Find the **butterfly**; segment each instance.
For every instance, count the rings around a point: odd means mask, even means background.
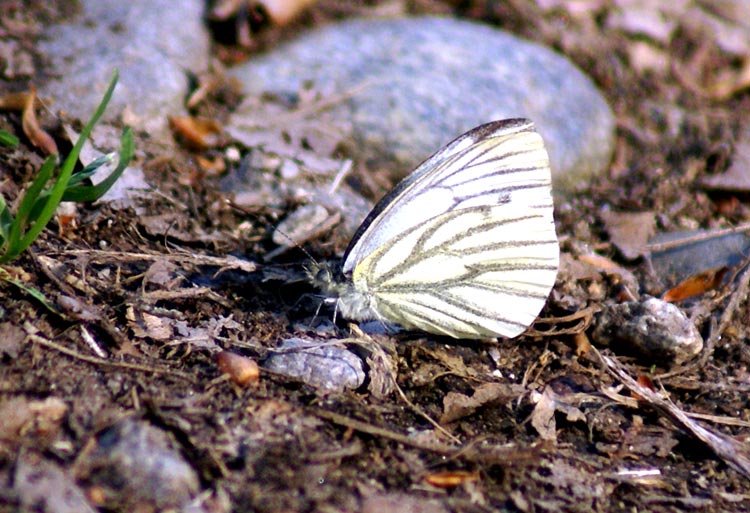
[[[481,125],[458,137],[427,159],[377,203],[355,233],[339,265],[316,265],[310,271],[311,278],[327,294],[334,297],[339,314],[350,320],[377,320],[427,332],[462,339],[513,338],[524,332],[536,319],[554,285],[559,265],[559,245],[555,229],[549,160],[542,138],[530,120],[508,119]]]

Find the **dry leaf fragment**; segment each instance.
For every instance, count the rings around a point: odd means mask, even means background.
[[[36,88],[30,85],[30,92],[26,97],[26,103],[23,110],[22,121],[22,127],[25,134],[33,145],[38,148],[46,155],[58,154],[58,150],[54,139],[45,131],[41,127],[36,116],[36,112],[35,108],[36,102]]]
[[[133,306],[129,306],[126,311],[126,317],[135,337],[140,338],[144,338],[149,337],[155,340],[168,340],[172,338],[173,334],[173,321],[169,318],[157,316],[147,312],[136,310]]]
[[[444,412],[439,422],[443,425],[472,414],[480,408],[486,405],[494,403],[505,403],[518,397],[523,393],[523,387],[505,384],[495,383],[486,383],[479,386],[471,397],[455,392],[449,392],[445,397],[443,401],[444,405]]]
[[[222,373],[228,375],[234,383],[240,386],[244,386],[253,383],[257,383],[260,378],[260,374],[259,367],[256,361],[250,358],[227,351],[223,351],[216,354],[215,358],[217,366]]]
[[[222,131],[222,126],[218,121],[206,118],[187,116],[168,116],[170,126],[177,136],[182,139],[189,148],[196,150],[204,150],[210,147],[217,145],[219,141],[219,135]]]
[[[461,471],[446,471],[428,474],[424,479],[431,485],[441,488],[454,488],[470,481],[475,481],[479,479],[479,475],[477,472]]]
[[[10,322],[0,323],[0,360],[5,360],[5,358],[15,359],[20,353],[24,346],[23,343],[26,337],[26,333],[18,326]]]
[[[635,297],[634,291],[638,291],[640,287],[638,280],[631,271],[617,264],[612,260],[603,256],[592,253],[578,256],[574,262],[581,264],[575,267],[571,266],[562,267],[563,270],[572,269],[576,274],[572,275],[578,279],[588,279],[591,274],[592,270],[586,270],[585,266],[591,266],[594,271],[602,273],[609,277],[612,282],[621,285],[623,292],[628,292],[631,296]],[[565,258],[560,261],[566,263]]]
[[[653,212],[625,213],[604,210],[601,215],[611,241],[620,251],[626,259],[633,260],[648,253],[647,242],[655,232],[655,217]]]
[[[578,394],[574,393],[562,395],[557,393],[554,389],[557,383],[553,382],[549,382],[542,393],[537,396],[537,402],[531,415],[531,424],[537,431],[542,439],[553,442],[557,441],[555,414],[558,411],[565,414],[568,421],[572,422],[583,421],[587,421],[584,413],[578,408],[564,399],[569,395],[573,400],[582,397]]]
[[[664,293],[663,300],[671,303],[680,301],[700,295],[708,291],[717,289],[721,284],[729,269],[728,267],[720,267],[722,268],[705,271],[690,277],[671,289]]]

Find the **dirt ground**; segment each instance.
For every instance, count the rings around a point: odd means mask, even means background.
[[[268,265],[263,257],[276,248],[269,235],[288,210],[235,208],[218,186],[222,177],[208,162],[222,160],[222,147],[160,151],[139,140],[148,155],[141,164],[161,192],[124,211],[109,205],[81,205],[72,217],[58,218],[28,252],[3,267],[10,277],[43,293],[50,307],[6,279],[0,281],[0,424],[0,511],[22,511],[23,482],[33,484],[50,498],[62,490],[77,489],[102,511],[152,511],[171,507],[166,497],[202,491],[189,511],[284,512],[334,511],[467,512],[506,511],[750,511],[750,351],[747,341],[747,274],[742,266],[728,270],[733,279],[715,280],[695,297],[676,303],[695,321],[706,343],[702,355],[676,367],[599,348],[647,389],[634,395],[587,344],[592,311],[629,297],[660,296],[672,286],[651,267],[648,245],[633,253],[642,231],[616,232],[601,212],[650,214],[648,225],[657,233],[741,226],[749,221],[747,168],[731,167],[749,154],[750,52],[729,37],[736,25],[724,11],[732,2],[695,2],[689,13],[674,5],[622,2],[506,2],[412,2],[321,2],[290,27],[261,27],[248,51],[223,41],[216,54],[227,61],[290,37],[295,31],[380,9],[449,14],[491,23],[560,50],[589,74],[610,101],[618,120],[616,152],[608,172],[569,195],[555,209],[565,264],[535,335],[496,343],[460,342],[417,334],[365,336],[339,321],[338,338],[347,339],[346,346],[369,355],[370,380],[353,392],[323,393],[301,381],[265,371],[245,386],[223,376],[228,352],[263,363],[282,339],[294,336],[321,339],[335,335],[317,315],[313,288],[268,277],[299,275],[309,256],[294,248]],[[2,194],[11,202],[43,159],[22,137],[20,148],[0,150]],[[237,103],[233,92],[215,90],[195,112],[220,118]],[[304,249],[320,261],[341,252],[334,228],[307,243]],[[0,112],[0,125],[20,134],[20,115]],[[394,376],[400,391],[370,386],[382,374]],[[29,22],[44,22],[50,11],[40,6],[30,12]],[[648,390],[660,392],[673,403],[665,406],[647,398]],[[646,14],[667,11],[658,24]],[[258,265],[239,268],[233,256]],[[33,511],[73,511],[50,506]],[[687,421],[679,412],[701,415]]]

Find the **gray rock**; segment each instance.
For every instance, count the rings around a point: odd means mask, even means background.
[[[232,70],[230,74],[241,81],[247,93],[270,92],[285,96],[296,94],[308,84],[327,97],[341,96],[334,108],[342,118],[352,122],[357,158],[375,155],[393,161],[404,173],[456,136],[481,123],[500,118],[527,117],[534,121],[547,142],[556,184],[563,187],[574,184],[604,169],[610,158],[613,146],[614,117],[608,105],[589,79],[569,61],[549,49],[487,26],[446,18],[423,17],[391,20],[351,20],[315,31]]]
[[[13,490],[17,496],[21,507],[18,511],[39,511],[59,513],[93,513],[97,511],[88,501],[84,492],[75,481],[74,477],[54,462],[44,459],[36,453],[22,451],[15,466],[15,475],[13,481]]]
[[[176,3],[169,0],[137,0],[126,2],[114,0],[81,0],[81,11],[67,23],[52,26],[47,29],[41,47],[52,67],[47,74],[56,77],[39,86],[42,96],[54,98],[54,108],[64,110],[76,117],[87,120],[100,100],[109,82],[113,69],[119,68],[120,80],[105,117],[110,120],[121,116],[126,108],[129,123],[158,137],[167,134],[167,115],[181,112],[189,83],[186,71],[200,72],[208,67],[209,37],[202,20],[203,2],[199,0],[187,0]]]
[[[263,365],[267,370],[299,379],[309,385],[322,391],[339,392],[357,389],[364,383],[365,377],[362,360],[357,356],[343,347],[329,344],[331,342],[317,342],[294,337],[283,341],[279,347],[279,352],[269,357]]]
[[[703,347],[703,339],[692,321],[675,305],[656,298],[650,298],[642,302],[634,301],[608,306],[597,315],[591,337],[596,343],[612,347],[615,351],[642,357],[645,361],[662,366],[668,366],[674,363],[681,364],[699,355]]]
[[[117,511],[155,511],[178,510],[196,496],[200,488],[198,475],[183,457],[166,432],[145,422],[130,418],[124,418],[101,432],[95,437],[95,444],[80,458],[78,474],[82,481],[104,491],[110,506],[117,505]]]

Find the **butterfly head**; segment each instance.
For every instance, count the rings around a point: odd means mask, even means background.
[[[374,295],[356,289],[351,280],[342,272],[340,264],[320,263],[309,264],[307,271],[309,281],[327,296],[326,303],[335,302],[335,310],[348,320],[371,320],[382,318],[377,313]]]

